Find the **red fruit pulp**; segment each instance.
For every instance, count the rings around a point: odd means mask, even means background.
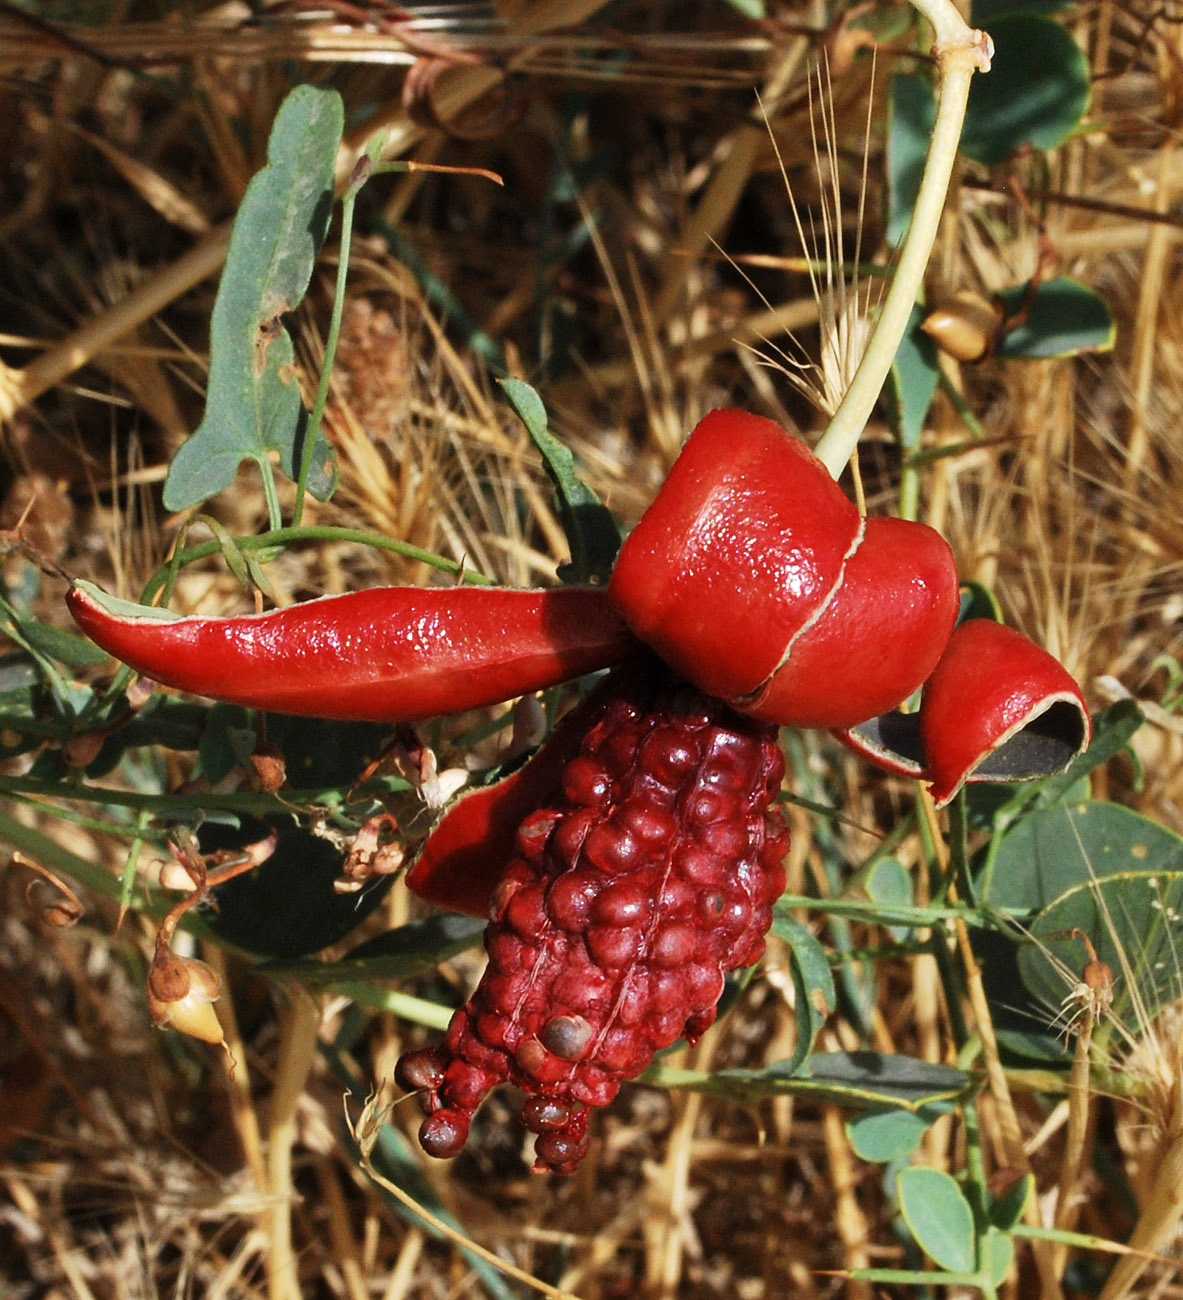
[[[494,895],[485,942],[489,964],[470,1001],[455,1014],[443,1045],[404,1054],[395,1073],[402,1087],[417,1092],[426,1117],[419,1136],[426,1151],[445,1158],[461,1151],[476,1107],[493,1086],[508,1079],[528,1093],[522,1120],[536,1135],[536,1170],[571,1173],[588,1149],[588,1112],[611,1101],[623,1081],[634,1077],[680,1036],[694,1042],[713,1022],[725,972],[753,964],[762,954],[773,902],[783,890],[788,831],[776,800],[784,770],[773,727],[743,717],[655,667],[632,673],[592,713],[578,755],[565,765],[553,799],[522,821],[513,857]]]

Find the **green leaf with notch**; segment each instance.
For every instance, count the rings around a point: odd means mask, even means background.
[[[507,398],[526,428],[542,456],[545,468],[555,488],[561,520],[571,551],[571,563],[559,567],[559,576],[565,582],[608,581],[621,541],[615,518],[577,474],[573,455],[549,430],[545,407],[537,392],[523,381],[511,378],[500,381]]]
[[[235,219],[228,253],[213,312],[207,402],[202,422],[173,458],[163,491],[166,509],[177,511],[207,499],[231,484],[242,460],[253,460],[269,476],[271,454],[277,454],[282,471],[294,480],[299,468],[307,419],[294,372],[294,348],[283,320],[304,298],[318,251],[326,236],[332,209],[334,166],[343,127],[343,106],[336,92],[300,85],[288,95],[277,114],[269,140],[267,165],[251,180]],[[308,485],[315,496],[328,497],[333,485],[327,441],[318,438]]]

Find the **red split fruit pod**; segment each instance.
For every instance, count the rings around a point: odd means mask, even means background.
[[[840,739],[865,759],[898,775],[927,780],[938,807],[947,804],[965,783],[1014,782],[1040,778],[1061,770],[1088,747],[1091,730],[1086,704],[1077,683],[1052,656],[1018,632],[988,620],[974,619],[958,626],[925,686],[918,715],[889,713],[840,732]]]
[[[634,633],[697,687],[753,717],[780,725],[833,728],[850,726],[897,706],[925,681],[944,649],[958,611],[958,585],[950,547],[935,531],[921,524],[892,519],[865,521],[807,447],[769,420],[737,411],[712,412],[696,427],[653,504],[623,546],[609,586],[610,600]]]
[[[315,600],[259,614],[230,618],[186,617],[117,600],[88,583],[75,582],[66,598],[76,622],[95,643],[139,672],[163,684],[230,703],[290,714],[345,720],[411,722],[487,706],[615,664],[637,646],[600,589],[511,590],[496,588],[378,588]]]

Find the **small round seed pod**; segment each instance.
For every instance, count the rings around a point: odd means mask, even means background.
[[[966,363],[981,361],[993,351],[1003,330],[1006,317],[1005,308],[998,299],[988,299],[973,291],[964,290],[938,301],[921,324],[921,329],[932,338],[941,349],[956,360]]]

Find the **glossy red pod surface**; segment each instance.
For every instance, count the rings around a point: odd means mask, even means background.
[[[844,568],[843,581],[816,621],[794,643],[786,663],[753,699],[736,704],[744,713],[763,720],[807,727],[833,728],[849,726],[889,710],[911,695],[929,675],[941,656],[958,611],[958,585],[951,550],[940,535],[924,525],[890,518],[868,520],[863,542]]]
[[[348,720],[412,722],[500,702],[611,665],[635,649],[635,641],[598,588],[571,588],[537,591],[468,587],[440,588],[380,588],[315,600],[255,615],[232,618],[182,617],[113,600],[89,584],[75,583],[66,598],[76,622],[96,644],[141,673],[163,684],[232,703],[284,713]]]
[[[735,411],[716,411],[698,424],[657,497],[623,547],[609,587],[610,598],[634,632],[701,690],[726,700],[737,710],[774,724],[829,728],[847,726],[895,706],[918,688],[940,656],[958,611],[957,580],[950,548],[926,526],[896,519],[863,521],[818,460],[800,442],[769,420]]]
[[[704,692],[732,702],[759,690],[781,663],[787,647],[824,605],[842,576],[843,566],[863,534],[860,515],[807,447],[770,420],[738,411],[720,410],[707,415],[695,428],[657,496],[621,549],[609,586],[610,599],[634,632],[669,664]]]

